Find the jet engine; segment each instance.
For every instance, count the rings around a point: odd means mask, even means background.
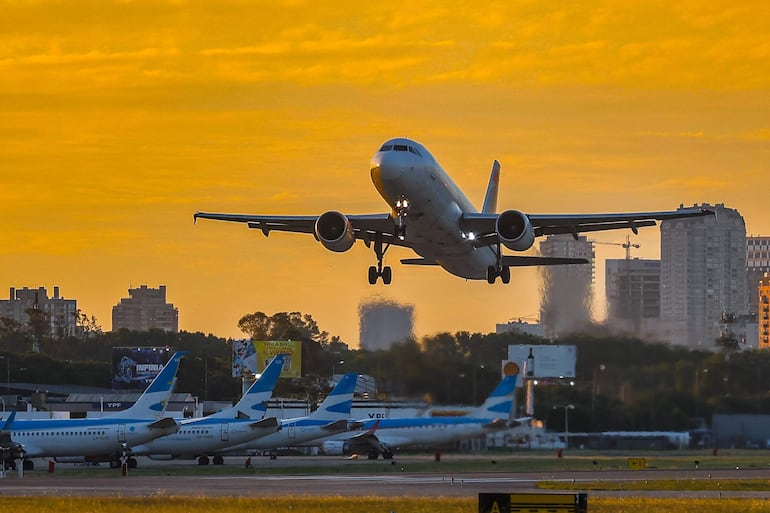
[[[355,237],[352,226],[347,217],[341,213],[336,211],[327,211],[320,216],[316,221],[314,231],[316,239],[322,243],[324,247],[332,251],[339,252],[344,252],[350,249],[355,241]]]
[[[496,231],[503,245],[512,250],[519,251],[524,251],[533,246],[535,236],[533,227],[528,217],[520,211],[514,210],[507,210],[499,215],[496,222]]]
[[[332,455],[336,456],[348,454],[350,450],[348,443],[343,441],[326,441],[322,443],[321,452],[325,455]]]

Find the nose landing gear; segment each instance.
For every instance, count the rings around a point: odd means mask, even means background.
[[[408,214],[409,202],[402,194],[400,198],[396,203],[396,225],[394,229],[394,235],[400,239],[398,240],[404,240],[406,236],[406,218]]]

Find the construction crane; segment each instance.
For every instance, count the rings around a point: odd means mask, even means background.
[[[626,251],[626,260],[630,260],[631,254],[631,249],[632,247],[636,249],[641,248],[640,244],[636,243],[631,244],[630,240],[630,236],[626,234],[626,242],[622,243],[618,242],[598,241],[594,240],[590,241],[595,244],[611,245],[615,245],[623,247]]]

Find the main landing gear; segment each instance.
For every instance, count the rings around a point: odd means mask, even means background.
[[[486,275],[489,284],[494,284],[497,278],[499,276],[503,284],[508,284],[510,281],[510,267],[502,265],[502,256],[500,244],[498,243],[496,247],[496,264],[488,267]]]
[[[379,278],[382,278],[383,284],[390,285],[392,278],[392,271],[390,266],[383,266],[383,261],[384,255],[390,246],[390,243],[383,243],[382,237],[382,233],[376,233],[373,240],[375,253],[377,258],[377,265],[368,267],[368,282],[372,285],[376,284]],[[402,195],[396,202],[394,211],[396,215],[395,224],[393,232],[393,236],[402,241],[406,238],[407,229],[406,218],[408,214],[409,201]]]
[[[390,246],[390,244],[386,244],[383,248],[382,234],[377,234],[374,241],[374,250],[378,261],[377,266],[370,266],[368,270],[368,278],[369,284],[374,285],[381,276],[384,285],[390,285],[392,278],[392,271],[390,266],[383,266],[383,258],[385,253]]]

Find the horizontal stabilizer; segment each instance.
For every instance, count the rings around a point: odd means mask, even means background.
[[[507,422],[506,420],[498,418],[497,418],[484,425],[484,428],[489,429],[504,429],[508,427]]]
[[[168,430],[179,426],[175,419],[169,417],[165,417],[148,425],[149,429]]]
[[[439,264],[435,260],[423,258],[410,258],[408,259],[401,259],[400,262],[405,265],[418,265],[435,266]]]
[[[276,417],[269,417],[250,424],[250,428],[255,429],[275,428],[277,430],[279,424]]]
[[[348,421],[345,419],[342,419],[335,421],[325,425],[322,428],[323,430],[333,432],[345,432],[348,428]]]
[[[562,265],[569,264],[587,264],[590,262],[586,259],[582,258],[550,257],[524,256],[514,256],[508,255],[502,257],[502,265],[511,267],[534,266]]]

